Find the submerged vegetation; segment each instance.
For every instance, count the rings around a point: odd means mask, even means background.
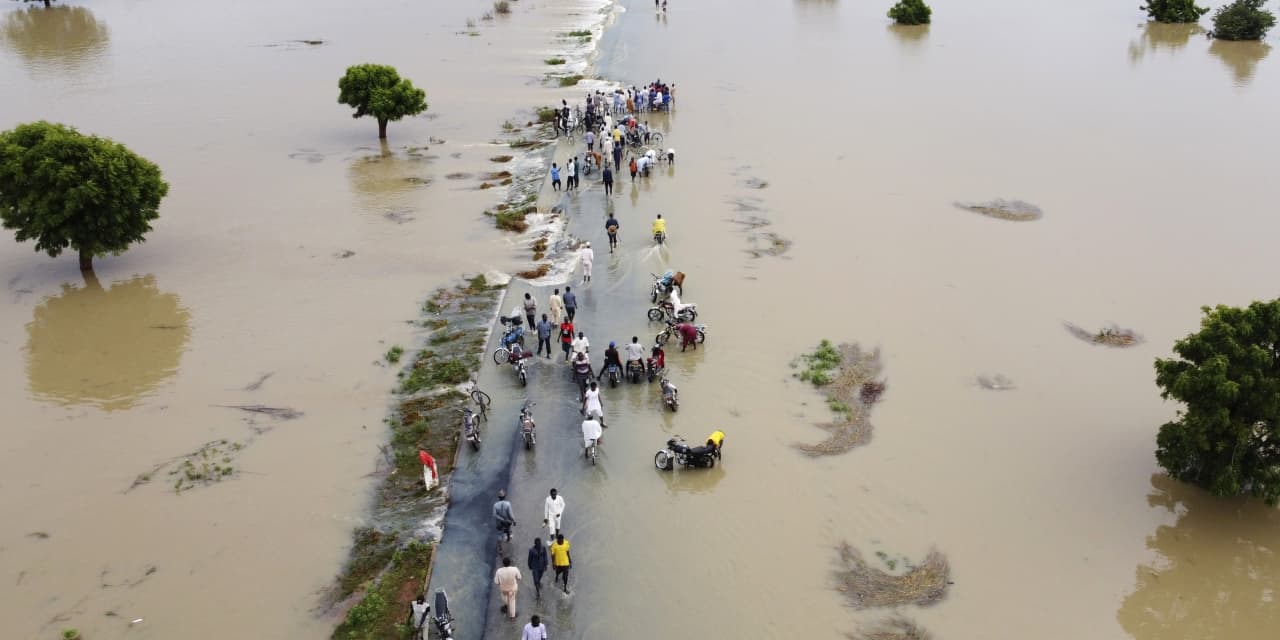
[[[826,404],[838,417],[835,421],[818,425],[830,433],[826,440],[815,444],[801,443],[794,446],[810,456],[832,455],[845,452],[870,441],[873,429],[869,419],[870,409],[879,400],[886,388],[886,383],[878,379],[882,369],[879,350],[864,352],[857,344],[842,344],[837,347],[827,340],[823,340],[815,351],[800,358],[806,367],[795,376],[827,391]]]
[[[399,345],[394,345],[383,355],[386,361],[391,364],[395,364],[399,362],[405,350]]]
[[[572,76],[561,77],[557,80],[560,87],[569,87],[577,85],[584,77],[581,75],[570,75]]]
[[[369,640],[404,637],[407,603],[425,588],[434,552],[433,545],[415,540],[394,552],[391,557],[390,566],[369,588],[359,603],[349,609],[345,618],[332,634],[333,640]]]
[[[1137,345],[1143,342],[1142,336],[1131,330],[1113,326],[1104,328],[1092,333],[1072,323],[1063,323],[1068,332],[1079,339],[1093,344],[1117,347],[1128,347]]]
[[[1147,0],[1146,5],[1139,7],[1146,12],[1151,20],[1164,23],[1190,23],[1197,22],[1201,16],[1210,10],[1206,7],[1200,7],[1195,4],[1195,0]]]
[[[850,640],[932,640],[933,636],[926,630],[911,620],[899,614],[895,614],[885,619],[878,621],[868,629],[853,633],[846,633],[845,636]]]
[[[894,573],[895,567],[887,572],[869,564],[859,551],[846,542],[842,542],[837,548],[839,562],[834,574],[836,588],[845,598],[847,604],[856,609],[895,607],[905,605],[927,606],[936,603],[944,597],[950,581],[950,568],[946,558],[936,550],[931,550],[920,564],[913,564],[908,561],[903,562],[905,573]]]
[[[931,23],[931,8],[922,0],[899,0],[888,10],[888,17],[894,20],[897,24],[908,25],[922,25]]]
[[[1245,40],[1261,40],[1276,23],[1276,15],[1264,8],[1265,0],[1236,0],[1218,8],[1213,17],[1214,26],[1211,35],[1216,39],[1240,41]]]
[[[1043,216],[1043,209],[1033,204],[1019,200],[1012,200],[996,199],[991,201],[978,203],[968,203],[956,202],[954,206],[973,212],[1000,219],[1014,221],[1026,221],[1037,220]]]
[[[566,64],[566,59],[561,57],[553,57],[544,60],[544,63],[548,65],[561,65]]]

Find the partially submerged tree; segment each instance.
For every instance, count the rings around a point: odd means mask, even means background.
[[[158,167],[120,144],[105,138],[84,135],[69,127],[42,121],[23,125],[0,134],[0,219],[5,229],[15,229],[17,241],[36,240],[35,249],[56,258],[67,247],[79,253],[81,271],[91,271],[93,257],[124,252],[131,244],[143,242],[168,188]]]
[[[1197,7],[1194,0],[1147,0],[1147,4],[1140,8],[1148,13],[1149,19],[1164,23],[1190,23],[1197,22],[1201,16],[1210,10],[1206,7]]]
[[[349,67],[338,83],[340,94],[338,102],[355,108],[354,119],[368,115],[377,118],[380,139],[385,139],[387,123],[426,111],[425,91],[414,87],[411,81],[401,78],[393,67],[386,65],[362,64]]]
[[[909,25],[929,24],[931,20],[931,8],[922,0],[900,0],[892,6],[888,12],[888,16],[898,24]]]
[[[1159,465],[1174,477],[1206,488],[1216,495],[1227,496],[1250,493],[1274,505],[1280,501],[1280,300],[1251,303],[1248,308],[1204,307],[1200,331],[1174,343],[1175,359],[1157,359],[1155,366],[1162,397],[1175,399],[1187,405],[1176,420],[1162,425],[1158,433],[1156,457]]]
[[[1276,23],[1276,16],[1262,7],[1267,0],[1235,0],[1219,8],[1213,16],[1214,28],[1211,34],[1214,38],[1226,40],[1261,40]]]
[[[52,4],[51,4],[53,0],[22,0],[24,3],[38,1],[44,2],[43,3],[46,8],[51,8]]]

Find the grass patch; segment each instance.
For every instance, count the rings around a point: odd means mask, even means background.
[[[402,379],[399,392],[403,394],[412,394],[422,390],[443,385],[456,385],[467,381],[470,377],[470,371],[467,363],[460,359],[436,360],[434,352],[428,350],[421,353],[409,374]]]
[[[354,530],[352,549],[349,559],[338,579],[330,596],[333,601],[340,601],[361,589],[388,565],[392,558],[398,545],[398,536],[393,533],[388,534],[369,527],[362,527]]]
[[[510,155],[500,155],[489,158],[491,162],[500,163],[505,163],[511,161],[514,157]]]
[[[466,286],[462,289],[463,293],[470,294],[475,294],[487,291],[495,287],[490,287],[487,282],[487,280],[483,274],[479,274],[467,280]]]
[[[535,146],[539,144],[537,140],[535,140],[524,138],[518,138],[507,143],[510,147],[515,149],[528,148]]]
[[[434,297],[425,302],[423,308],[424,312],[431,314],[436,314],[441,312],[443,308],[439,301]]]
[[[497,228],[508,231],[521,232],[528,230],[528,223],[525,221],[526,215],[523,211],[502,211],[495,214],[495,223]]]
[[[394,364],[399,362],[404,352],[403,346],[395,345],[388,350],[384,356],[385,360],[390,364]]]
[[[590,38],[592,35],[589,30],[575,30],[563,34],[564,37],[581,38]]]
[[[434,346],[438,346],[450,342],[454,341],[464,336],[466,332],[460,331],[451,333],[446,330],[441,330],[432,334],[429,339],[429,343]]]
[[[949,564],[944,556],[936,550],[931,550],[920,565],[913,565],[908,561],[904,561],[905,573],[900,574],[887,572],[871,565],[864,559],[859,551],[846,542],[837,547],[839,566],[834,572],[836,590],[843,594],[849,606],[858,609],[893,607],[911,604],[919,606],[925,606],[936,603],[944,597],[949,583]]]
[[[549,263],[541,263],[533,269],[519,272],[516,275],[521,278],[526,279],[534,279],[542,277],[549,273],[551,266]]]
[[[559,78],[558,83],[560,87],[568,87],[575,86],[583,79],[583,75],[573,75],[571,76],[563,77]]]
[[[816,386],[824,386],[830,384],[834,379],[834,372],[839,368],[841,361],[841,354],[829,340],[824,339],[813,353],[800,356],[805,365],[805,369],[796,375],[802,381],[810,382]]]
[[[566,59],[558,57],[554,57],[552,58],[544,59],[544,63],[548,65],[561,65],[566,64]]]
[[[554,107],[541,107],[536,110],[537,122],[541,124],[547,124],[552,123],[556,120],[558,112]]]
[[[494,2],[494,12],[501,15],[508,15],[511,13],[511,9],[509,0],[498,0]]]
[[[392,554],[390,566],[357,604],[349,610],[346,617],[331,635],[334,640],[368,640],[406,637],[404,622],[409,602],[423,592],[426,576],[432,560],[434,550],[431,545],[417,541],[413,541]]]

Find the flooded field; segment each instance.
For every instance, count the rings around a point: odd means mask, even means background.
[[[945,553],[953,583],[939,603],[900,611],[940,638],[1271,639],[1280,621],[1273,591],[1280,572],[1280,512],[1252,502],[1213,500],[1156,472],[1155,431],[1176,409],[1158,398],[1151,361],[1198,324],[1198,306],[1273,297],[1274,162],[1280,82],[1268,44],[1211,42],[1193,29],[1145,25],[1136,6],[1098,0],[1071,3],[937,0],[930,28],[890,28],[880,5],[817,0],[672,3],[664,16],[643,0],[621,1],[590,72],[633,86],[659,78],[678,85],[677,113],[657,120],[680,161],[633,187],[624,176],[613,206],[625,230],[620,254],[596,258],[597,281],[580,295],[593,344],[654,333],[643,320],[649,272],[679,268],[712,333],[704,350],[671,356],[683,406],[665,415],[646,388],[607,390],[615,417],[602,466],[588,473],[562,452],[509,465],[518,510],[531,522],[549,481],[564,487],[575,544],[576,595],[545,606],[565,638],[647,638],[650,620],[680,637],[840,637],[891,612],[848,608],[832,579],[845,540],[870,562]],[[557,35],[598,22],[602,3],[520,0],[512,15],[483,20],[492,3],[168,3],[107,0],[54,9],[5,6],[0,14],[0,129],[43,118],[116,139],[160,165],[172,188],[147,244],[97,262],[96,281],[83,279],[72,256],[53,259],[0,239],[0,385],[7,414],[0,463],[0,610],[12,638],[49,638],[71,625],[93,638],[327,637],[335,621],[314,609],[367,510],[394,370],[378,362],[390,345],[420,346],[428,331],[410,324],[429,291],[466,273],[527,268],[529,253],[481,214],[504,194],[478,188],[487,172],[520,171],[523,153],[490,143],[538,106],[582,96],[545,81],[550,56],[568,55],[567,73],[582,73],[587,45]],[[832,415],[820,393],[792,377],[791,362],[824,339],[878,349],[887,389],[875,405],[872,441],[844,455],[808,458],[792,444],[819,441]],[[427,91],[428,114],[391,124],[386,148],[377,144],[376,125],[336,103],[336,80],[350,63],[387,62]],[[125,493],[143,472],[221,439],[238,444],[231,480],[178,493],[161,477]],[[651,456],[672,432],[696,439],[718,427],[728,433],[723,466],[656,475]],[[566,383],[546,364],[526,392],[547,409],[547,433],[573,431]],[[588,192],[569,203],[570,231],[605,247],[600,186],[584,179]],[[1124,349],[1095,348],[1062,327],[1135,329],[1143,340]],[[1032,202],[1044,215],[1012,222],[955,208],[1000,200]],[[525,392],[491,363],[480,378],[509,417]],[[657,212],[671,221],[668,249],[655,253],[642,232]],[[294,419],[227,408],[246,404],[296,410]],[[435,581],[484,581],[490,576],[436,576]],[[491,621],[487,637],[515,636]]]

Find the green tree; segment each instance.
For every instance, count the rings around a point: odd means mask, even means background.
[[[340,94],[338,102],[355,108],[354,118],[370,115],[378,119],[379,139],[385,139],[387,123],[426,111],[425,91],[414,87],[411,81],[401,78],[393,67],[386,65],[362,64],[349,67],[338,83]]]
[[[15,229],[17,241],[36,240],[35,249],[54,257],[69,247],[79,253],[81,271],[92,271],[93,257],[124,252],[131,244],[143,242],[168,188],[158,167],[120,144],[104,138],[84,135],[70,127],[42,121],[21,125],[0,134],[0,219],[5,229]]]
[[[1251,493],[1274,505],[1280,501],[1280,300],[1268,302],[1254,302],[1245,309],[1224,306],[1204,307],[1200,331],[1175,342],[1174,351],[1179,358],[1156,360],[1155,366],[1162,397],[1176,399],[1186,405],[1176,420],[1162,425],[1158,433],[1156,457],[1159,465],[1174,477],[1206,488],[1217,496]]]
[[[931,20],[931,8],[922,0],[900,0],[892,6],[888,12],[888,17],[892,18],[896,23],[906,25],[914,25],[929,24]]]
[[[1214,38],[1226,40],[1261,40],[1276,23],[1276,16],[1262,7],[1267,0],[1236,0],[1220,7],[1213,16],[1214,28],[1211,34]]]
[[[1206,7],[1196,6],[1194,0],[1147,0],[1147,4],[1140,8],[1148,13],[1149,18],[1158,22],[1167,23],[1190,23],[1197,22],[1202,15],[1210,10]]]

